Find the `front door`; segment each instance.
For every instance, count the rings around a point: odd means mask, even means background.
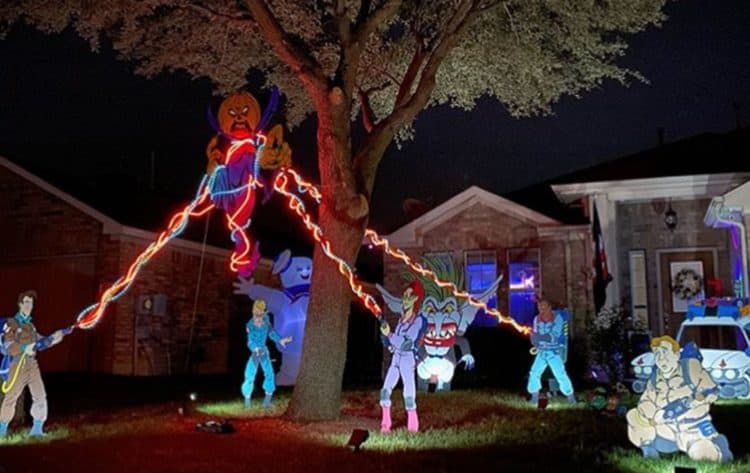
[[[684,319],[687,305],[695,300],[705,297],[707,286],[707,281],[715,280],[715,264],[716,250],[710,249],[678,249],[661,252],[659,258],[659,273],[661,290],[660,297],[664,333],[674,337]]]

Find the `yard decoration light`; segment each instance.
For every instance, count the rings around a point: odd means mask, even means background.
[[[358,452],[360,450],[361,446],[369,437],[369,431],[364,429],[354,429],[346,445],[348,447],[352,447],[354,452]]]
[[[668,207],[664,215],[664,222],[667,228],[670,232],[674,231],[678,223],[678,217],[676,213],[671,206],[671,200]]]

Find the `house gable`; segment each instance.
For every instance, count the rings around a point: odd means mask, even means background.
[[[560,226],[560,222],[544,215],[484,190],[476,186],[473,186],[409,223],[405,225],[386,237],[395,245],[403,247],[420,247],[424,245],[423,236],[440,228],[462,214],[477,206],[486,208],[496,214],[506,215],[522,224],[534,227],[547,226]],[[456,226],[445,226],[453,230]]]

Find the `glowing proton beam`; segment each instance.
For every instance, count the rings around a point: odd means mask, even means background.
[[[101,319],[108,305],[127,292],[143,267],[168,243],[183,232],[190,218],[203,216],[215,207],[213,203],[199,210],[195,210],[203,203],[218,196],[246,191],[243,202],[232,215],[226,214],[232,240],[242,238],[244,250],[239,254],[233,252],[229,266],[235,273],[242,264],[250,263],[250,241],[245,232],[250,223],[242,224],[237,221],[253,200],[255,189],[264,187],[255,177],[259,171],[256,159],[256,173],[249,176],[247,184],[231,191],[212,192],[217,172],[225,166],[219,166],[209,175],[204,176],[194,200],[171,218],[167,227],[131,264],[126,274],[105,290],[98,301],[82,311],[77,318],[77,326],[84,329],[93,328]],[[350,265],[333,252],[330,241],[324,237],[322,230],[312,219],[300,197],[289,190],[290,176],[296,185],[298,194],[307,194],[319,204],[323,196],[315,185],[302,179],[298,173],[288,168],[282,168],[273,183],[274,190],[288,198],[288,205],[301,219],[326,256],[337,264],[339,272],[346,278],[352,291],[375,316],[382,317],[382,309],[371,295],[366,293]],[[364,235],[375,245],[381,247],[391,256],[400,260],[414,271],[432,280],[441,287],[449,289],[455,296],[466,300],[473,306],[483,309],[489,315],[495,316],[502,323],[512,325],[519,333],[530,334],[530,328],[520,325],[516,321],[459,289],[454,283],[440,280],[432,271],[415,262],[401,250],[391,246],[388,240],[368,228]],[[241,140],[231,146],[225,164],[229,162],[234,153],[246,145],[256,146],[259,152],[265,142],[265,137],[259,134],[259,141]]]
[[[311,233],[314,239],[320,244],[321,248],[326,256],[337,264],[339,272],[346,277],[352,290],[358,298],[362,301],[366,308],[378,317],[382,316],[382,310],[373,297],[364,291],[361,284],[356,277],[352,268],[332,251],[330,241],[324,237],[321,228],[313,222],[302,201],[298,196],[292,193],[287,189],[289,182],[286,172],[282,171],[277,177],[274,183],[274,189],[278,192],[287,197],[289,201],[289,208],[295,212],[303,221],[306,227]]]
[[[156,241],[152,242],[135,260],[128,269],[125,276],[120,278],[103,292],[98,302],[81,311],[77,318],[77,326],[84,329],[89,329],[95,326],[101,319],[107,306],[127,292],[142,268],[146,264],[168,243],[183,232],[191,216],[199,216],[204,214],[214,207],[212,203],[205,209],[195,212],[195,208],[206,201],[215,178],[215,172],[210,176],[204,176],[194,200],[180,211],[173,215],[166,229],[160,233]]]
[[[476,299],[467,292],[459,289],[454,283],[446,281],[440,280],[434,272],[413,261],[410,257],[401,250],[390,245],[390,242],[371,229],[366,229],[365,236],[376,246],[383,247],[386,252],[391,256],[400,260],[414,271],[430,279],[441,287],[449,289],[456,297],[467,300],[473,306],[483,309],[487,314],[495,317],[502,323],[511,325],[514,329],[523,334],[527,335],[531,332],[531,328],[520,324],[510,317],[503,314],[496,309],[488,307],[486,303]],[[298,173],[291,169],[283,169],[281,176],[286,173],[293,177],[300,193],[308,193],[319,204],[322,196],[317,188],[312,184],[302,179]]]

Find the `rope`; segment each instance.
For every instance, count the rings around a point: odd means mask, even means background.
[[[184,370],[187,372],[189,365],[193,340],[194,334],[194,329],[198,303],[200,292],[205,255],[211,213],[207,215],[205,226],[198,272],[197,285],[194,298],[193,308],[187,352]]]

